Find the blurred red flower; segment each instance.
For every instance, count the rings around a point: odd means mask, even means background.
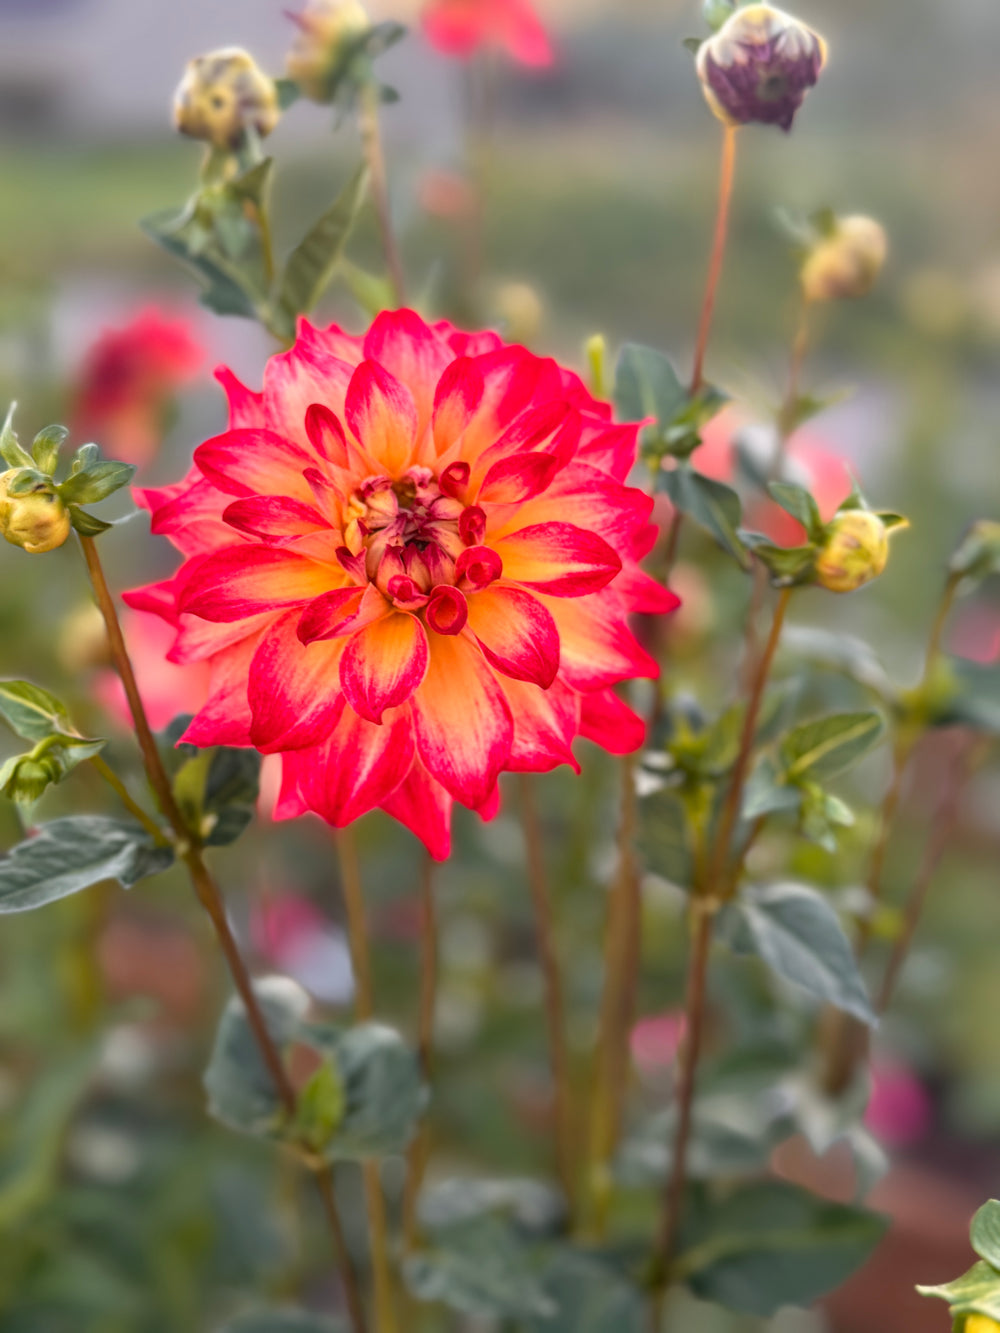
[[[423,10],[422,20],[425,33],[432,45],[444,54],[466,59],[482,47],[500,47],[516,61],[526,66],[540,68],[551,66],[554,60],[552,45],[545,28],[529,0],[430,0]]]
[[[161,440],[165,412],[174,393],[199,372],[206,355],[186,319],[149,307],[142,310],[123,326],[104,331],[85,353],[77,378],[71,415],[72,434],[78,441],[94,439],[108,457],[143,466],[155,453]]]
[[[209,668],[204,662],[178,664],[168,657],[177,634],[168,623],[157,618],[127,611],[121,617],[122,628],[140,692],[151,726],[157,731],[164,729],[174,717],[183,714],[195,714],[203,705],[209,693]],[[98,674],[95,684],[95,695],[99,702],[113,718],[129,729],[132,725],[127,700],[118,673],[109,666]]]

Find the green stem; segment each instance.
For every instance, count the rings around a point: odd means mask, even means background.
[[[169,845],[170,840],[156,823],[131,796],[124,784],[100,755],[95,755],[90,761],[94,768],[116,793],[123,804],[133,816],[150,834],[154,841],[160,846]]]
[[[402,306],[405,302],[405,276],[392,222],[385,158],[379,119],[379,91],[374,78],[370,78],[361,93],[359,112],[359,122],[363,151],[370,171],[373,195],[383,250],[397,305]]]
[[[356,844],[352,829],[338,830],[336,841],[355,987],[355,1010],[357,1019],[363,1023],[374,1016],[374,992],[365,906]],[[378,1162],[368,1160],[361,1166],[368,1218],[375,1305],[375,1322],[377,1333],[397,1333],[398,1327],[389,1247],[388,1222]]]
[[[705,356],[712,324],[718,287],[721,276],[727,240],[735,169],[736,149],[736,128],[725,125],[723,132],[719,193],[715,229],[707,282],[698,329],[690,389],[690,396],[694,396],[702,386]]]
[[[433,1042],[438,983],[438,935],[434,886],[434,863],[429,854],[424,857],[424,867],[421,879],[421,928],[420,993],[418,1021],[418,1056],[424,1081],[431,1084],[434,1060]],[[408,1168],[403,1206],[404,1232],[408,1249],[413,1249],[417,1235],[417,1204],[431,1149],[430,1123],[426,1115],[408,1154]]]

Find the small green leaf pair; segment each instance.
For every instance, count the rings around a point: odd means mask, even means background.
[[[9,758],[0,768],[0,793],[19,804],[30,807],[40,798],[49,786],[60,782],[79,764],[98,755],[106,744],[105,740],[82,737],[73,729],[67,710],[55,696],[30,682],[10,680],[0,682],[0,715],[18,736],[35,744],[29,752]]]

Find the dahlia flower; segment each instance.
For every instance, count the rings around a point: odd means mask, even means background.
[[[570,746],[581,735],[619,754],[641,746],[644,725],[612,692],[618,681],[657,675],[657,666],[628,632],[628,613],[670,610],[677,599],[638,568],[655,535],[649,496],[623,484],[636,455],[638,426],[616,424],[575,375],[492,334],[466,335],[405,310],[380,316],[363,339],[301,323],[295,346],[267,362],[262,393],[251,392],[225,370],[218,372],[230,403],[230,429],[197,448],[192,472],[175,486],[138,492],[156,532],[167,535],[186,557],[174,579],[127,595],[130,605],[159,614],[175,627],[174,662],[208,661],[212,693],[184,736],[191,744],[249,746],[282,756],[283,781],[274,815],[284,819],[312,811],[338,827],[379,806],[411,828],[438,859],[447,856],[453,800],[488,817],[496,808],[498,774],[578,765]]]
[[[74,395],[71,426],[74,438],[99,440],[108,457],[140,465],[147,463],[156,451],[162,435],[164,413],[172,394],[200,371],[205,355],[186,319],[150,307],[141,310],[123,326],[105,330],[88,349],[79,370]]]
[[[548,34],[529,0],[429,0],[422,14],[424,32],[432,45],[444,54],[466,59],[482,47],[501,47],[516,61],[527,66],[540,68],[552,65],[554,58]]]

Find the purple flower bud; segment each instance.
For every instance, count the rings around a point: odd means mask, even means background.
[[[766,4],[752,4],[736,10],[717,33],[702,44],[697,55],[697,70],[707,102],[718,118],[731,127],[754,122],[778,125],[788,132],[809,88],[814,86],[826,61],[827,45],[817,33],[789,15]]]

